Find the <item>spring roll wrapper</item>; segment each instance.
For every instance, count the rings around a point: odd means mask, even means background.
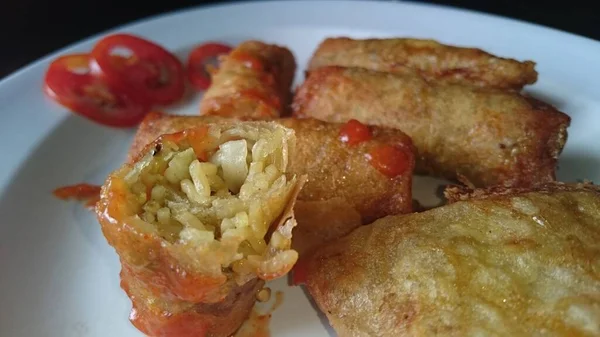
[[[293,247],[301,255],[312,247],[338,237],[359,226],[388,215],[408,213],[412,211],[412,172],[414,168],[413,146],[409,137],[399,130],[381,127],[371,127],[372,139],[351,148],[339,140],[340,124],[328,123],[312,119],[283,118],[275,121],[295,131],[296,137],[295,155],[290,158],[288,174],[300,176],[307,175],[309,179],[299,193],[296,212],[297,220],[302,218],[294,232]],[[140,126],[130,150],[130,156],[134,156],[149,142],[159,134],[175,132],[204,124],[210,121],[228,123],[233,121],[214,117],[176,116],[153,112],[147,116]],[[408,167],[405,173],[394,178],[390,178],[382,174],[372,166],[365,157],[366,152],[373,147],[384,144],[393,145],[404,150],[408,159]],[[330,224],[330,220],[334,220],[336,224]],[[315,217],[320,213],[323,217]]]
[[[570,117],[543,102],[516,93],[487,88],[478,88],[459,85],[441,85],[428,83],[419,77],[378,72],[359,68],[327,67],[316,69],[297,91],[293,105],[294,115],[298,117],[310,117],[332,122],[343,122],[354,118],[366,124],[394,127],[406,132],[412,139],[417,151],[417,172],[452,179],[467,180],[477,187],[501,184],[512,186],[528,185],[555,180],[556,163],[566,141]]]
[[[600,333],[600,268],[600,189],[596,186],[579,184],[546,183],[531,189],[498,187],[487,191],[456,188],[449,192],[455,202],[428,211],[399,216],[391,216],[359,228],[343,238],[321,248],[305,263],[307,287],[319,308],[325,313],[338,336],[429,336],[442,334],[447,336],[490,335],[531,336],[543,331],[554,336],[592,336]]]
[[[227,273],[211,276],[196,271],[192,265],[182,261],[189,258],[187,247],[167,242],[155,232],[147,232],[131,219],[134,199],[128,198],[129,191],[124,179],[125,174],[131,170],[131,164],[129,163],[111,174],[102,188],[100,200],[96,207],[96,213],[104,234],[109,244],[115,248],[121,260],[122,265],[138,278],[144,281],[148,287],[153,289],[157,296],[169,297],[194,302],[214,303],[223,300],[240,282]],[[307,177],[297,175],[296,183],[286,195],[286,205],[278,221],[271,225],[270,230],[266,237],[270,238],[273,230],[278,231],[287,241],[287,247],[291,246],[291,232],[296,223],[293,214],[293,205]],[[282,276],[293,267],[288,265],[286,270],[281,270],[281,275],[266,275],[257,270],[258,277],[267,280]],[[141,152],[151,151],[160,140],[146,145]],[[264,256],[268,258],[277,253],[268,246]]]
[[[346,200],[340,197],[330,199],[321,201],[307,201],[297,200],[295,207],[295,212],[298,225],[294,230],[294,237],[292,245],[302,258],[319,247],[329,242],[333,241],[346,235],[362,224],[361,215],[354,208],[349,206]]]
[[[309,72],[321,67],[330,66],[359,67],[378,71],[402,74],[420,75],[427,80],[439,83],[453,83],[509,89],[521,89],[524,85],[536,83],[537,78],[534,62],[530,61],[519,62],[513,59],[501,58],[485,52],[479,49],[458,47],[441,44],[433,40],[423,40],[406,38],[372,39],[359,40],[342,37],[338,38],[328,38],[321,43],[311,58],[308,68]]]
[[[200,105],[200,114],[251,119],[268,119],[278,117],[287,112],[291,95],[291,86],[296,68],[294,56],[287,48],[256,41],[246,41],[237,46],[229,55],[223,57],[218,70],[212,77],[212,84],[205,93]]]
[[[121,286],[130,298],[133,306],[130,316],[130,320],[135,327],[149,336],[156,337],[193,337],[204,336],[227,337],[232,335],[242,324],[247,318],[254,305],[257,292],[261,290],[264,285],[264,281],[257,278],[251,280],[243,285],[232,288],[224,299],[215,303],[196,303],[158,296],[124,266],[121,272]]]

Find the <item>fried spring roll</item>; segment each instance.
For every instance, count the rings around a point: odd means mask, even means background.
[[[295,207],[295,214],[298,225],[294,230],[294,239],[292,243],[293,248],[298,251],[301,257],[323,245],[336,239],[343,237],[362,224],[361,214],[357,212],[355,208],[351,207],[345,199],[338,197],[326,200],[310,201],[297,201]]]
[[[302,219],[315,219],[314,214],[322,214],[319,224],[308,220],[306,225],[300,222],[294,237],[293,244],[300,254],[318,244],[347,233],[359,225],[369,223],[378,218],[392,214],[410,213],[412,207],[411,188],[414,165],[413,148],[410,138],[401,131],[389,128],[370,127],[372,139],[351,147],[339,140],[341,124],[327,123],[311,119],[283,119],[275,120],[280,124],[295,131],[296,138],[295,155],[291,156],[287,175],[307,175],[309,178],[298,196],[299,208],[307,213],[298,216]],[[225,119],[190,116],[176,116],[157,113],[151,113],[142,121],[131,148],[130,154],[135,154],[160,134],[176,132],[187,128],[201,126],[210,121],[214,122],[231,123]],[[366,155],[371,149],[391,144],[406,154],[405,170],[399,175],[391,178],[381,173],[367,160]],[[337,219],[348,219],[344,222],[338,221],[335,226],[329,224],[325,219]]]
[[[475,335],[532,336],[543,333],[553,336],[597,336],[600,331],[600,188],[589,185],[571,185],[551,183],[534,189],[499,189],[475,193],[480,196],[470,200],[471,191],[454,197],[465,200],[424,212],[384,218],[354,231],[349,235],[320,249],[306,264],[308,289],[340,337],[387,336],[471,336]]]
[[[130,274],[124,268],[121,272],[121,286],[129,297],[133,306],[130,316],[131,321],[135,327],[151,336],[178,337],[231,336],[242,324],[248,318],[248,314],[254,305],[257,292],[261,290],[264,285],[264,280],[254,279],[238,287],[234,287],[222,301],[214,303],[195,303],[169,298],[160,297],[150,291],[146,285]]]
[[[529,61],[521,62],[511,59],[501,58],[485,52],[479,49],[459,47],[444,45],[432,40],[425,40],[402,38],[357,40],[348,38],[328,38],[321,43],[313,55],[308,68],[309,72],[321,67],[330,66],[359,67],[384,72],[419,75],[430,81],[494,87],[508,89],[521,89],[524,85],[536,83],[537,73],[534,68],[536,63]]]
[[[255,300],[247,292],[257,287],[261,282],[283,276],[293,267],[299,255],[291,247],[292,228],[296,225],[291,208],[306,177],[288,174],[289,156],[294,154],[295,132],[274,122],[239,122],[230,125],[206,124],[176,133],[163,135],[143,148],[135,158],[111,174],[103,186],[96,211],[104,235],[119,255],[126,278],[123,282],[129,292],[151,294],[152,298],[138,299],[133,303],[138,307],[131,317],[135,325],[150,336],[173,336],[163,333],[180,314],[194,326],[203,326],[207,336],[227,336],[236,329],[249,312],[242,313],[234,308],[225,312],[216,310],[234,294],[245,294],[235,297],[233,306],[250,309]],[[191,332],[179,336],[198,336]],[[139,283],[131,288],[132,279]]]
[[[219,68],[212,77],[212,83],[201,101],[200,110],[200,115],[213,115],[254,119],[268,119],[278,117],[285,113],[291,97],[290,92],[296,66],[293,54],[286,48],[257,41],[246,41],[237,46],[229,55],[224,56]]]
[[[315,70],[298,90],[293,103],[294,113],[297,117],[310,117],[332,122],[342,122],[353,118],[367,124],[395,127],[407,133],[412,139],[417,150],[417,172],[435,175],[450,179],[464,178],[477,187],[504,184],[512,186],[526,185],[554,180],[556,163],[566,141],[570,118],[552,107],[534,99],[516,93],[487,88],[477,88],[458,85],[441,85],[428,83],[419,77],[392,74],[357,68],[326,67]]]

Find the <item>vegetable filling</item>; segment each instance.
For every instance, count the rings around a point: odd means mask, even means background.
[[[178,134],[164,136],[155,143],[155,147],[141,159],[125,177],[125,181],[135,201],[136,211],[132,219],[144,231],[159,235],[164,241],[164,245],[180,246],[187,261],[201,272],[216,275],[229,267],[237,274],[255,274],[257,269],[266,274],[275,273],[284,265],[293,265],[297,258],[297,252],[289,250],[292,225],[286,229],[273,231],[268,243],[265,238],[271,226],[280,219],[292,197],[297,178],[288,180],[285,174],[287,164],[290,133],[288,129],[272,124],[259,124],[263,127],[237,125],[232,128],[208,127],[188,130]]]

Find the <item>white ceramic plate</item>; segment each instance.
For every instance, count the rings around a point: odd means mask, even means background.
[[[122,162],[134,131],[110,129],[77,117],[46,99],[41,90],[43,75],[51,59],[59,54],[87,51],[98,38],[94,37],[60,51],[25,68],[0,82],[0,108],[3,112],[0,133],[0,336],[142,336],[128,322],[129,301],[119,287],[119,264],[115,253],[106,243],[93,216],[78,205],[58,201],[49,194],[55,187],[85,181],[101,184],[105,176]],[[287,45],[292,49],[301,68],[320,41],[326,36],[345,35],[356,37],[410,36],[436,39],[446,43],[479,47],[499,55],[537,61],[540,79],[529,91],[571,115],[573,119],[567,145],[560,161],[559,179],[570,181],[586,178],[600,182],[600,62],[600,42],[533,25],[481,14],[425,5],[384,2],[313,2],[289,1],[238,4],[195,9],[162,16],[118,28],[151,39],[184,57],[191,47],[205,40],[222,40],[232,44],[251,38]],[[273,336],[328,336],[327,329],[301,289],[287,287],[283,279],[271,286],[285,292],[284,303],[272,314],[271,331]],[[419,179],[415,187],[415,196],[428,199],[436,182],[430,179]],[[194,114],[197,110],[199,96],[171,111]],[[303,77],[298,69],[297,82]]]

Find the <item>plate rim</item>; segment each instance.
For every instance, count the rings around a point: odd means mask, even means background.
[[[557,43],[564,41],[569,41],[586,47],[590,45],[590,50],[597,51],[600,56],[600,43],[588,43],[597,41],[589,38],[566,32],[557,29],[506,17],[443,5],[415,3],[411,2],[350,0],[316,2],[308,0],[296,0],[284,2],[276,2],[273,0],[266,1],[252,1],[233,3],[225,3],[193,6],[150,16],[129,22],[81,39],[54,51],[22,67],[0,80],[0,99],[5,90],[9,93],[13,91],[14,82],[21,84],[36,84],[39,76],[43,74],[43,66],[51,61],[56,56],[84,46],[91,43],[105,34],[121,30],[141,30],[144,25],[153,25],[163,20],[189,13],[198,13],[193,15],[203,15],[205,11],[210,12],[216,8],[225,10],[246,6],[250,8],[276,5],[281,7],[292,6],[297,6],[309,4],[329,6],[344,6],[354,3],[360,3],[366,6],[382,6],[376,11],[381,11],[394,7],[416,9],[428,12],[433,10],[437,13],[448,14],[453,16],[467,14],[468,19],[474,17],[479,20],[491,18],[489,25],[493,27],[504,24],[513,24],[516,30],[527,29],[532,35],[543,34],[549,34],[548,39]],[[0,169],[0,192],[3,197],[11,184],[9,180],[15,176],[15,172],[22,165],[26,164],[37,145],[34,141],[33,145],[19,145],[17,150],[27,151],[24,158],[18,159],[8,158],[10,169],[4,175]],[[53,115],[48,114],[43,120],[49,120],[51,124],[41,125],[44,133],[35,136],[36,141],[43,140],[59,125],[73,114]],[[29,98],[25,94],[15,99],[20,100],[25,100]],[[6,115],[11,116],[22,111],[12,112],[8,110]],[[335,27],[340,25],[336,22],[328,27]],[[2,182],[3,178],[9,182],[5,186]],[[8,226],[0,225],[0,229],[4,229]],[[41,89],[34,88],[41,95]],[[44,99],[36,96],[33,100]],[[34,113],[34,117],[39,115],[39,111]],[[36,82],[33,82],[32,77],[36,77]],[[26,115],[18,118],[27,119]],[[12,124],[8,121],[7,126]]]

